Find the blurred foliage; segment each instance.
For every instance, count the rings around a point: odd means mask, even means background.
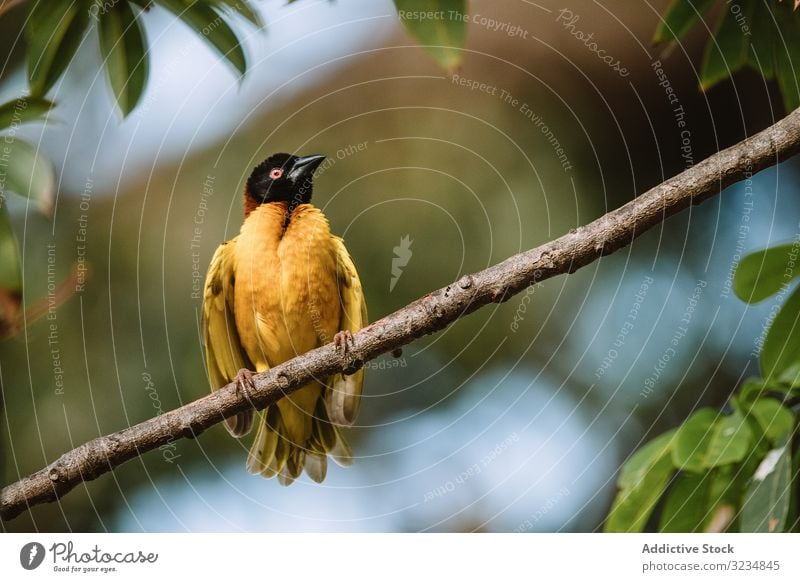
[[[800,293],[799,286],[775,315],[764,339],[760,354],[761,378],[747,378],[730,400],[731,413],[723,413],[707,408],[696,411],[677,428],[660,435],[638,450],[624,465],[618,479],[619,491],[605,526],[607,532],[643,532],[655,510],[659,509],[658,530],[663,532],[708,531],[775,532],[796,531],[800,525],[797,481],[800,477],[800,436],[797,422],[800,409]],[[740,262],[733,280],[733,290],[742,301],[755,303],[777,294],[786,295],[790,283],[800,274],[800,241],[751,253]]]
[[[144,93],[149,71],[149,52],[141,21],[143,14],[156,4],[172,12],[215,49],[241,76],[246,73],[247,63],[240,39],[231,23],[236,14],[255,26],[262,28],[263,24],[247,0],[123,0],[101,3],[91,0],[54,0],[46,2],[30,0],[25,32],[28,48],[28,77],[31,95],[35,97],[44,97],[66,70],[85,38],[91,22],[95,22],[99,33],[99,46],[108,81],[121,113],[126,117],[136,106]]]
[[[768,0],[740,0],[736,2],[718,2],[714,0],[672,0],[654,35],[654,42],[671,42],[683,40],[693,28],[703,21],[703,14],[709,14],[719,5],[722,11],[714,30],[706,45],[699,78],[701,89],[706,90],[745,67],[750,67],[769,80],[776,79],[780,88],[786,109],[790,112],[800,106],[800,12],[795,11],[799,4],[779,3]]]
[[[52,107],[52,103],[41,98],[23,97],[0,106],[0,340],[21,329],[21,315],[19,311],[22,288],[19,247],[8,212],[6,194],[8,192],[30,199],[39,210],[46,215],[50,214],[55,193],[55,171],[51,163],[39,153],[35,146],[16,136],[19,126],[23,123],[43,120]]]
[[[193,264],[206,265],[215,245],[239,228],[238,178],[251,170],[253,157],[279,148],[337,152],[345,141],[371,140],[366,152],[334,158],[316,195],[337,233],[345,235],[363,278],[371,313],[380,316],[433,289],[581,224],[663,178],[642,146],[642,123],[651,122],[660,137],[673,129],[671,115],[636,118],[640,101],[619,105],[624,84],[599,76],[603,97],[632,114],[605,121],[591,87],[576,84],[573,73],[513,46],[519,63],[554,83],[546,89],[518,71],[504,70],[500,82],[519,102],[532,105],[558,133],[580,173],[566,175],[537,127],[499,99],[442,81],[392,78],[425,67],[398,52],[337,71],[336,80],[254,116],[229,143],[223,140],[191,153],[181,165],[159,162],[152,175],[124,182],[112,201],[99,196],[91,202],[91,241],[87,255],[98,280],[58,313],[59,361],[65,363],[66,394],[54,391],[52,349],[46,326],[30,326],[25,340],[4,343],[4,381],[13,386],[7,423],[12,455],[5,468],[14,479],[39,468],[69,447],[150,417],[207,393],[197,332],[197,305],[190,298]],[[617,502],[608,529],[621,530],[658,526],[677,531],[703,528],[732,506],[742,508],[739,521],[754,529],[765,516],[780,520],[787,497],[775,494],[788,466],[779,441],[786,431],[787,392],[765,389],[761,380],[748,381],[725,415],[700,409],[681,427],[646,445],[626,466],[619,484],[636,502]],[[514,336],[501,322],[516,320],[521,304],[513,301],[478,312],[456,324],[455,331],[422,340],[406,353],[413,363],[396,375],[380,369],[368,374],[370,401],[363,414],[364,425],[377,426],[392,414],[448,405],[460,386],[488,364],[506,370],[522,361],[568,378],[584,349],[561,348],[577,338],[570,320],[598,272],[631,258],[622,253],[568,277],[539,287]],[[35,68],[28,53],[29,119],[39,119],[52,105],[43,99],[68,67],[72,55],[93,25],[98,27],[105,69],[119,110],[127,115],[146,92],[148,48],[141,29],[142,11],[154,3],[141,1],[89,19],[67,10],[55,24],[43,13],[40,20],[60,44],[40,47]],[[110,529],[115,511],[125,511],[131,492],[171,478],[188,490],[185,472],[212,459],[240,458],[242,443],[210,433],[122,465],[109,478],[90,482],[55,504],[37,507],[8,526],[15,529]],[[238,73],[244,73],[248,62],[235,33],[234,18],[263,26],[244,1],[156,1],[198,33]],[[59,248],[74,246],[80,189],[59,209],[60,223],[53,226],[38,217],[27,223],[25,295],[33,298],[44,294],[47,255],[39,241],[53,240]],[[452,19],[434,26],[403,18],[407,30],[447,69],[460,64],[467,23]],[[409,232],[414,241],[415,256],[392,294],[388,292],[391,248]],[[198,209],[198,192],[211,172],[214,184],[199,259],[189,255]],[[680,216],[668,225],[670,236],[650,232],[637,241],[648,252],[680,244]],[[398,2],[397,9],[460,10],[466,15],[466,2]],[[696,153],[715,151],[717,136],[695,119]],[[733,382],[724,365],[706,398],[714,404]],[[475,60],[469,74],[476,79],[497,79],[497,63]],[[682,416],[700,397],[677,393],[666,415]],[[750,284],[735,284],[767,298],[776,286],[758,277]],[[425,168],[458,167],[459,184]],[[601,397],[573,378],[569,384],[590,402]],[[774,469],[758,484],[751,479],[768,458]],[[380,430],[358,429],[353,440],[382,438]],[[0,252],[16,256],[17,242],[7,234]],[[278,120],[290,120],[265,142],[264,131]],[[639,421],[657,431],[666,421],[644,416]],[[0,107],[0,120],[13,116],[16,104]],[[732,451],[719,440],[734,426]],[[725,134],[734,124],[723,124],[721,142],[743,137]],[[664,147],[665,168],[681,167],[668,158],[672,150]],[[568,303],[554,316],[547,312],[558,300]],[[58,276],[69,281],[69,269],[59,261]],[[699,522],[698,504],[714,509]],[[786,526],[797,511],[790,498]],[[388,159],[402,169],[383,173]],[[630,149],[630,173],[620,152]],[[468,113],[446,110],[457,101]],[[694,97],[687,90],[683,100],[689,110]],[[589,530],[595,523],[583,521],[573,527]],[[706,380],[696,370],[686,382]],[[738,113],[717,102],[720,114]],[[703,442],[695,455],[691,438]],[[591,149],[579,139],[592,135]],[[582,44],[572,57],[585,57]],[[67,5],[53,0],[50,10]],[[337,129],[320,135],[320,127]]]
[[[5,206],[5,191],[11,191],[32,199],[44,213],[49,212],[55,193],[55,174],[51,163],[34,146],[14,136],[22,123],[44,120],[55,103],[44,98],[67,69],[85,38],[92,22],[97,24],[100,51],[109,84],[121,113],[126,116],[136,107],[143,95],[149,71],[148,46],[139,20],[154,2],[147,0],[99,2],[93,0],[31,0],[3,4],[0,18],[21,5],[27,12],[24,31],[27,44],[27,72],[30,94],[0,105],[0,133],[5,133],[5,143],[0,149],[0,266],[0,339],[20,329],[19,298],[22,284],[18,246]],[[246,72],[246,60],[238,37],[226,20],[238,15],[259,28],[263,23],[246,0],[157,0],[158,4],[174,13],[212,46],[242,75]]]
[[[412,36],[416,38],[444,69],[451,71],[457,69],[461,64],[467,29],[467,0],[394,0],[400,20]]]
[[[56,105],[45,98],[70,65],[93,23],[97,26],[100,52],[109,85],[123,118],[132,112],[143,97],[149,74],[149,52],[141,18],[155,4],[171,12],[206,42],[242,77],[247,72],[247,59],[233,21],[236,16],[258,28],[264,28],[264,22],[248,0],[123,0],[107,2],[92,0],[22,0],[3,4],[0,17],[17,6],[25,6],[27,11],[24,33],[27,44],[27,70],[30,95],[0,105],[0,131],[43,118]],[[0,331],[19,327],[10,323],[17,318],[16,299],[21,287],[18,247],[2,196],[6,189],[33,198],[43,211],[47,211],[54,193],[54,176],[52,165],[31,145],[17,138],[4,154],[4,184],[0,184],[0,269],[0,292],[5,298],[0,311]],[[404,20],[410,30],[446,68],[455,67],[460,61],[466,28],[465,20],[454,16],[448,21],[421,18]],[[398,10],[428,11],[434,9],[453,14],[466,14],[466,0],[439,0],[434,7],[429,1],[397,0]]]

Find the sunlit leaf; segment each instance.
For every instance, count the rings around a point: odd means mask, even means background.
[[[800,359],[800,350],[797,349],[800,344],[800,288],[795,290],[781,308],[775,317],[768,331],[760,353],[760,366],[762,374],[767,382],[784,382],[790,384],[797,384],[800,368],[796,365]]]
[[[775,399],[771,398],[761,398],[752,405],[749,412],[756,420],[761,429],[770,441],[774,443],[784,440],[791,432],[794,426],[794,417],[792,412]]]
[[[652,440],[635,453],[622,468],[618,482],[620,489],[605,525],[605,530],[611,532],[635,532],[643,529],[658,500],[666,487],[674,471],[670,456],[675,431],[671,430]]]
[[[710,468],[735,462],[744,458],[750,448],[752,432],[742,415],[736,412],[728,416],[722,415],[711,409],[701,409],[693,414],[678,430],[672,452],[672,457],[675,467],[700,474]]]
[[[88,27],[90,4],[83,0],[39,0],[29,2],[31,9],[25,28],[25,32],[28,43],[28,76],[31,94],[38,97],[44,96],[50,89],[66,69],[78,48]]]
[[[195,0],[159,0],[157,2],[175,14],[195,31],[235,68],[242,76],[247,68],[245,54],[238,38],[219,12],[209,5]]]
[[[7,128],[13,125],[24,123],[28,123],[44,119],[53,107],[54,103],[45,99],[33,97],[23,97],[0,105],[0,130]]]
[[[745,409],[752,405],[765,391],[769,389],[768,385],[760,378],[751,377],[744,380],[741,387],[737,398],[736,399]]]
[[[467,0],[394,0],[399,19],[411,35],[415,37],[446,71],[457,69],[461,63],[466,38],[467,26],[466,18],[467,12]]]
[[[6,169],[6,189],[33,200],[42,212],[50,215],[54,198],[56,177],[54,168],[48,159],[42,154],[37,152],[35,147],[21,139],[15,139],[10,143],[4,143],[4,154],[8,161]]]
[[[743,31],[740,22],[748,23],[752,13],[756,7],[754,2],[746,2],[742,4],[724,4],[723,9],[723,14],[718,23],[713,40],[707,43],[701,70],[701,86],[704,90],[725,79],[746,64],[748,53],[750,35]]]
[[[789,283],[800,274],[800,247],[792,244],[781,244],[749,254],[740,261],[733,278],[733,290],[740,299],[749,303],[757,303],[777,293],[785,285]]]
[[[741,521],[741,532],[779,532],[783,531],[788,513],[791,481],[791,468],[790,447],[786,444],[778,448],[772,449],[760,463],[753,476],[746,495],[742,510]]]
[[[15,292],[21,290],[21,277],[19,251],[17,242],[6,207],[0,202],[0,288]]]
[[[634,453],[622,467],[618,481],[619,487],[623,489],[635,486],[641,482],[652,466],[656,462],[662,457],[670,452],[673,444],[676,431],[673,429],[662,434],[647,443]]]
[[[101,15],[98,26],[101,52],[103,58],[108,79],[118,105],[124,116],[128,115],[139,101],[144,91],[148,75],[148,61],[146,40],[137,18],[129,4],[123,1],[113,5]]]
[[[682,39],[699,20],[703,14],[707,12],[713,5],[716,0],[672,0],[658,27],[654,36],[654,42],[662,42],[677,39]]]

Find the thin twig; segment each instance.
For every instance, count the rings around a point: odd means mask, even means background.
[[[48,466],[4,488],[0,494],[0,517],[7,521],[34,505],[56,500],[82,482],[94,479],[126,461],[180,438],[193,438],[224,419],[252,407],[262,409],[313,379],[354,367],[421,337],[440,330],[462,317],[490,303],[503,302],[532,284],[561,274],[570,273],[604,255],[609,254],[629,244],[642,233],[692,204],[700,203],[718,194],[729,185],[777,163],[800,151],[800,114],[799,110],[754,136],[716,154],[587,225],[534,249],[521,253],[485,270],[463,277],[452,284],[431,293],[368,326],[354,336],[355,344],[347,361],[329,344],[306,353],[254,377],[255,387],[245,396],[232,384],[184,406],[115,433],[92,440],[65,454]]]

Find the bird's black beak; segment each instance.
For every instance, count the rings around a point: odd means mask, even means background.
[[[325,159],[325,155],[310,155],[306,156],[298,157],[294,162],[289,172],[288,178],[297,184],[312,178],[314,172]]]

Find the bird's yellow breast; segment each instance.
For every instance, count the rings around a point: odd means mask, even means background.
[[[236,250],[235,320],[243,346],[257,369],[273,366],[332,340],[340,325],[341,309],[338,290],[335,252],[328,222],[323,213],[311,204],[302,204],[295,209],[285,229],[286,203],[271,203],[259,206],[248,215],[239,234]]]

